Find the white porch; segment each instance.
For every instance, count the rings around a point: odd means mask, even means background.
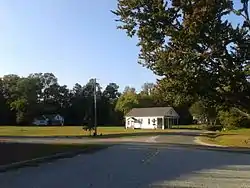
[[[178,125],[179,123],[179,117],[163,117],[161,118],[157,118],[157,128],[166,129],[171,129],[173,125]]]

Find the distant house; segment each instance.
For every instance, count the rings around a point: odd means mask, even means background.
[[[178,124],[179,116],[177,112],[175,111],[173,107],[152,107],[150,108],[134,108],[129,112],[126,114],[125,118],[126,122],[125,124],[125,128],[129,128],[148,129],[165,129],[173,127],[171,126],[177,124]]]
[[[38,125],[62,125],[63,127],[64,123],[64,119],[61,115],[57,114],[50,114],[48,115],[42,115],[41,117],[37,118],[34,119],[33,124]]]
[[[41,117],[42,118],[35,118],[32,123],[34,125],[48,125],[48,121],[45,119]]]

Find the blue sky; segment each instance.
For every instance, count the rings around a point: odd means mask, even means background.
[[[14,73],[22,76],[26,76],[30,73],[37,72],[53,72],[58,78],[60,84],[67,84],[70,88],[77,82],[84,85],[91,77],[96,77],[103,87],[110,82],[115,82],[120,85],[122,90],[127,85],[140,89],[142,84],[146,82],[155,82],[155,76],[151,72],[137,63],[138,49],[136,45],[137,40],[128,38],[124,32],[116,29],[115,16],[109,11],[116,8],[116,0],[95,1],[83,0],[0,0],[0,68],[0,76],[7,74]]]
[[[0,0],[0,76],[11,73],[26,76],[31,73],[38,72],[53,72],[58,78],[60,84],[66,84],[70,88],[76,83],[84,84],[91,78],[96,77],[103,87],[110,82],[114,82],[121,86],[121,91],[127,85],[132,86],[139,90],[144,82],[155,82],[156,78],[153,73],[137,63],[138,51],[140,50],[136,47],[137,39],[131,39],[126,36],[125,32],[116,29],[117,23],[114,21],[115,17],[110,11],[116,8],[117,0],[102,0],[98,1],[82,0]]]

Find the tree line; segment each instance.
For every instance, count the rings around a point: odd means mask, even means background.
[[[142,86],[142,90],[138,93],[135,88],[127,86],[122,93],[119,90],[119,86],[115,83],[110,83],[104,88],[101,87],[99,83],[95,83],[95,79],[91,79],[84,85],[76,83],[72,89],[68,89],[66,85],[60,85],[55,75],[51,73],[34,73],[26,77],[22,77],[12,74],[3,76],[0,80],[0,125],[31,125],[34,119],[43,115],[54,114],[61,114],[65,119],[65,125],[84,125],[90,117],[93,121],[94,109],[94,87],[96,86],[97,117],[98,125],[122,125],[124,120],[124,115],[131,109],[135,107],[150,107],[167,105],[156,99],[155,85],[152,83],[146,83]],[[185,111],[189,114],[187,110]]]
[[[50,73],[34,73],[26,77],[22,77],[12,74],[3,76],[0,80],[0,112],[1,116],[0,121],[1,125],[11,124],[15,125],[16,124],[26,125],[31,124],[34,118],[42,115],[53,114],[61,114],[65,119],[65,124],[80,125],[91,115],[93,115],[93,109],[94,79],[91,79],[84,85],[76,83],[72,89],[68,89],[66,85],[59,85],[58,80],[54,74]],[[99,83],[96,83],[97,111],[98,120],[100,124],[119,124],[121,119],[121,114],[115,110],[115,105],[117,100],[120,95],[118,91],[119,86],[115,83],[111,83],[106,86],[103,91]]]
[[[123,92],[119,92],[119,86],[115,83],[110,83],[103,89],[98,82],[96,84],[94,79],[90,79],[85,85],[81,85],[77,82],[71,90],[64,85],[59,85],[58,80],[54,74],[50,73],[34,73],[26,77],[22,77],[12,74],[3,76],[0,80],[0,125],[31,125],[34,119],[43,115],[54,114],[61,114],[65,119],[65,125],[85,125],[90,117],[94,121],[94,88],[96,85],[97,107],[97,120],[98,126],[113,125],[124,125],[124,115],[129,112],[132,108],[158,107],[165,106],[173,106],[180,115],[180,123],[184,124],[199,123],[211,125],[223,124],[227,127],[236,127],[240,124],[243,126],[248,126],[248,117],[236,108],[226,111],[220,106],[213,106],[208,101],[202,100],[196,101],[187,105],[177,105],[172,101],[164,99],[162,89],[159,85],[152,83],[143,83],[141,91],[137,92],[135,88],[126,86]],[[193,118],[197,121],[193,123]]]

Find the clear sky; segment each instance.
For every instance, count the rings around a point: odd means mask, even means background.
[[[124,31],[116,29],[115,17],[110,11],[116,8],[117,0],[102,0],[98,1],[84,0],[0,0],[0,76],[12,73],[22,76],[26,76],[31,73],[38,72],[53,72],[58,78],[60,84],[66,84],[70,88],[77,82],[83,85],[92,77],[96,77],[98,81],[103,87],[110,82],[114,82],[121,86],[122,91],[126,85],[132,86],[139,90],[144,82],[155,82],[155,76],[151,72],[137,63],[138,51],[140,50],[136,46],[136,40],[128,38]]]
[[[137,41],[127,37],[124,31],[116,29],[115,17],[110,11],[116,8],[117,0],[101,0],[97,1],[85,0],[0,0],[0,76],[11,73],[26,76],[31,73],[38,72],[53,72],[58,78],[60,84],[66,84],[71,88],[76,82],[83,85],[91,78],[96,77],[103,87],[110,82],[114,82],[121,86],[122,91],[126,85],[132,86],[139,90],[144,82],[155,82],[156,78],[153,73],[137,63],[138,51],[140,50],[136,46]]]

